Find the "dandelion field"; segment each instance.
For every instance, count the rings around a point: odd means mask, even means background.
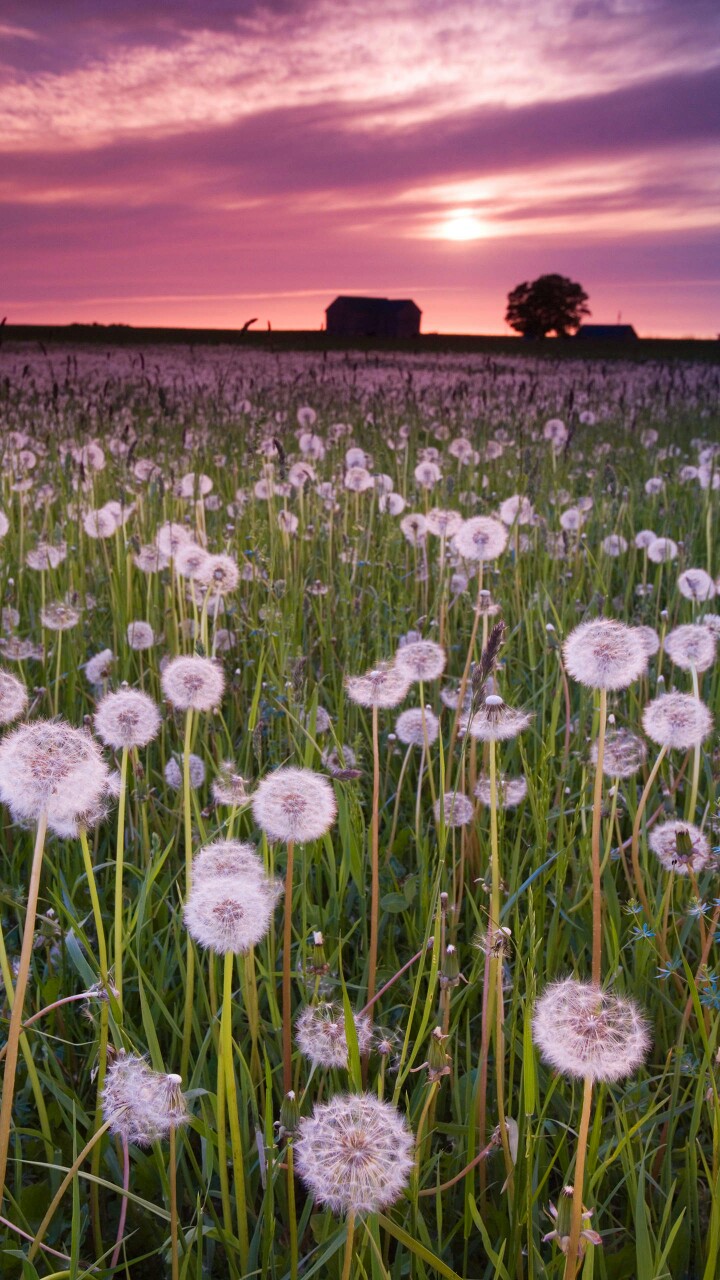
[[[720,1274],[720,895],[717,856],[720,415],[718,366],[449,355],[51,349],[0,350],[2,445],[0,703],[2,1059],[0,1274],[10,1276],[360,1278],[697,1278]]]

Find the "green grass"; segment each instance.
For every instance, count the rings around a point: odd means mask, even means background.
[[[442,918],[440,895],[459,883],[461,834],[436,827],[426,778],[416,830],[417,752],[404,773],[394,846],[388,847],[404,750],[392,738],[395,712],[380,711],[380,988],[418,951],[421,955],[376,1004],[376,1020],[393,1045],[389,1056],[370,1055],[368,1088],[396,1102],[414,1130],[425,1115],[418,1173],[395,1206],[356,1225],[353,1277],[561,1278],[565,1266],[546,1211],[572,1176],[582,1085],[553,1074],[531,1044],[532,1002],[548,981],[570,974],[589,980],[591,947],[590,848],[593,773],[588,754],[598,715],[591,692],[569,683],[567,716],[559,643],[580,621],[601,614],[664,631],[715,608],[684,600],[675,585],[682,567],[719,567],[717,494],[678,479],[680,466],[698,459],[690,437],[718,441],[712,368],[594,370],[589,366],[483,368],[382,356],[382,370],[288,354],[273,367],[259,351],[247,367],[236,354],[202,386],[197,363],[180,354],[169,372],[142,370],[134,354],[78,370],[55,353],[52,376],[36,356],[25,379],[19,354],[0,397],[5,443],[2,507],[10,522],[0,561],[1,604],[20,613],[18,635],[45,645],[45,659],[0,660],[27,681],[33,718],[55,714],[57,635],[40,627],[40,601],[79,597],[81,623],[63,636],[57,693],[59,714],[78,727],[96,706],[82,664],[106,646],[117,655],[109,688],[125,680],[161,701],[160,658],[195,649],[180,623],[188,607],[170,570],[145,577],[131,559],[168,518],[196,531],[197,507],[173,494],[173,481],[189,471],[209,474],[222,509],[202,512],[210,551],[228,550],[247,571],[220,620],[235,642],[221,657],[228,685],[220,712],[196,716],[191,749],[204,760],[208,777],[192,803],[192,846],[226,836],[229,810],[212,803],[210,784],[222,760],[232,759],[249,786],[280,764],[325,770],[319,751],[334,740],[354,748],[361,776],[334,781],[339,817],[326,838],[296,851],[293,897],[293,998],[297,1012],[316,988],[314,930],[325,937],[320,990],[358,1010],[365,1003],[368,965],[372,770],[371,717],[344,694],[343,680],[391,657],[408,629],[436,639],[446,584],[438,572],[439,540],[428,539],[429,579],[417,576],[418,558],[371,491],[356,496],[342,488],[344,450],[354,444],[368,450],[412,510],[449,506],[465,516],[492,513],[509,494],[527,493],[539,518],[517,556],[512,544],[485,576],[507,626],[496,681],[505,700],[534,714],[530,730],[497,750],[500,770],[528,777],[528,800],[500,814],[501,920],[512,934],[504,961],[503,1094],[519,1138],[510,1195],[501,1148],[463,1177],[482,1144],[476,1123],[485,958],[475,939],[486,930],[490,893],[489,814],[480,806],[465,838],[462,910]],[[700,934],[691,887],[675,877],[667,940],[678,980],[660,977],[657,932],[666,880],[642,835],[641,858],[654,918],[643,922],[616,848],[629,837],[642,778],[620,783],[616,829],[609,830],[610,799],[604,789],[604,982],[643,1006],[653,1034],[648,1062],[630,1080],[596,1089],[584,1194],[604,1247],[589,1249],[582,1275],[602,1280],[716,1276],[720,1230],[719,979],[716,943],[699,974]],[[188,944],[181,913],[184,879],[183,795],[166,787],[164,765],[182,757],[184,721],[165,705],[161,733],[131,768],[125,826],[123,1010],[106,1005],[109,1043],[145,1055],[155,1070],[179,1071]],[[257,1030],[252,1036],[249,1013],[255,1007],[243,957],[234,967],[232,1035],[247,1206],[248,1275],[290,1278],[296,1240],[302,1277],[341,1277],[346,1223],[309,1199],[299,1179],[288,1197],[287,1148],[276,1134],[282,1100],[281,1013],[282,907],[268,938],[256,948]],[[31,1238],[64,1174],[98,1125],[96,1074],[103,1016],[96,1000],[63,1005],[27,1029],[37,1086],[20,1054],[4,1217]],[[217,1062],[222,961],[198,950],[187,1090],[192,1121],[176,1135],[181,1277],[239,1276],[237,1171],[218,1141]],[[61,998],[88,990],[99,981],[98,945],[80,842],[48,840],[25,1018]],[[54,1217],[44,1241],[62,1255],[26,1259],[30,1241],[6,1228],[0,1270],[6,1276],[108,1276],[119,1214],[123,1156],[117,1140],[105,1136],[96,1166],[86,1161]],[[133,1150],[125,1243],[117,1275],[157,1277],[170,1274],[168,1145]],[[252,490],[267,466],[257,447],[269,435],[281,439],[288,469],[297,458],[296,410],[313,404],[329,452],[315,465],[318,482],[335,481],[334,501],[314,492],[257,501]],[[92,437],[104,444],[107,464],[81,499],[89,507],[126,496],[138,502],[125,527],[105,542],[88,538],[72,507],[83,475],[59,445]],[[2,930],[10,962],[19,955],[33,838],[2,811]],[[639,730],[642,707],[659,685],[691,691],[690,677],[665,659],[608,705],[618,724]],[[116,810],[89,837],[112,964]],[[293,1070],[302,1109],[358,1084],[360,1065],[351,1047],[350,1070],[315,1071],[296,1053]],[[683,816],[692,765],[673,752],[662,767],[646,813]],[[460,680],[472,623],[473,581],[446,611],[447,678]],[[584,493],[595,500],[578,547],[555,560],[545,545],[564,505]],[[636,593],[646,571],[633,534],[647,526],[682,543],[679,562],[647,571],[651,593]],[[697,814],[716,845],[717,738],[704,744]],[[463,467],[447,453],[449,439],[464,433],[478,450],[502,426],[509,438],[502,459]],[[271,871],[283,875],[285,849],[265,842],[247,807],[234,817],[234,836],[255,842]],[[38,460],[29,492],[19,492],[10,431],[25,432]],[[423,1065],[446,1004],[448,1072],[433,1087]],[[69,544],[67,559],[41,576],[23,563],[38,538]],[[443,479],[429,495],[412,478],[418,453],[437,446]],[[557,413],[576,428],[566,451],[555,457],[537,433]],[[142,656],[128,648],[125,626],[146,619],[162,639]],[[442,995],[442,943],[456,944],[462,980]],[[453,722],[434,682],[424,692],[440,719],[444,768]],[[487,1076],[488,1136],[498,1121],[494,1036]],[[319,704],[331,714],[333,731],[315,740],[302,721]],[[603,555],[600,543],[610,531],[625,535],[631,547],[619,560]],[[140,484],[131,472],[138,458],[155,459],[164,479]],[[219,1165],[229,1160],[232,1225],[224,1224]],[[701,697],[718,710],[718,664],[701,677]],[[715,867],[700,875],[699,892],[709,912],[718,893]],[[283,538],[276,517],[285,505],[300,517],[297,535]],[[640,447],[637,432],[651,423],[661,432],[658,446]],[[598,411],[601,426],[579,426],[580,407]],[[665,476],[661,497],[645,494],[646,478]],[[229,517],[225,507],[241,486],[249,499]],[[128,461],[107,446],[136,436]],[[331,423],[348,422],[351,433],[332,442]],[[679,1030],[688,995],[694,1008],[683,1036]],[[99,1203],[99,1230],[93,1231],[92,1190]],[[47,503],[36,496],[43,482],[55,490]],[[439,743],[431,755],[437,783],[441,766]],[[37,1088],[48,1118],[44,1137]],[[402,706],[418,705],[416,685]]]

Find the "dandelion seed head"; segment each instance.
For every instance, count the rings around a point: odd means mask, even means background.
[[[407,542],[412,546],[417,547],[423,545],[425,541],[427,532],[427,522],[424,516],[419,513],[410,513],[404,517],[400,522],[400,528]]]
[[[121,1051],[108,1065],[101,1094],[104,1120],[110,1124],[110,1132],[133,1144],[146,1146],[168,1137],[171,1129],[187,1123],[188,1118],[185,1098],[181,1090],[181,1077],[174,1074],[168,1075],[151,1070],[143,1058]]]
[[[668,749],[685,750],[698,746],[710,735],[713,725],[713,719],[709,708],[700,700],[690,695],[676,692],[662,694],[646,705],[643,711],[642,720],[644,731],[653,742]]]
[[[324,776],[309,769],[285,767],[276,770],[260,782],[252,797],[252,809],[255,820],[271,841],[276,841],[305,843],[320,838],[329,830],[336,818],[337,806],[332,785]]]
[[[444,826],[458,828],[467,825],[473,820],[474,808],[472,801],[464,794],[458,791],[444,793],[442,800]],[[434,814],[436,822],[440,822],[441,812],[441,802],[439,797],[434,806]]]
[[[164,768],[164,775],[167,785],[173,790],[180,790],[183,785],[183,770],[181,765],[174,757],[170,757],[167,761]],[[196,789],[204,784],[206,773],[205,765],[202,759],[191,752],[188,759],[189,771],[189,780],[191,788]]]
[[[645,1019],[633,1001],[601,990],[598,986],[569,977],[547,987],[536,1003],[533,1021],[533,1038],[546,1062],[563,1074],[578,1078],[590,1077],[594,1082],[612,1082],[632,1074],[643,1062],[649,1049],[649,1036]]]
[[[684,597],[697,602],[704,602],[714,598],[716,591],[715,584],[711,576],[704,570],[700,568],[691,568],[681,573],[678,579],[678,589]]]
[[[80,612],[65,602],[54,602],[40,610],[40,617],[43,627],[49,630],[62,632],[71,629],[76,626],[80,619]]]
[[[250,864],[243,870],[231,875],[202,875],[193,881],[184,909],[184,920],[191,937],[201,946],[220,954],[230,952],[237,954],[244,953],[261,941],[269,929],[276,904],[282,893],[282,886]]]
[[[145,746],[157,736],[161,721],[159,710],[150,696],[139,690],[124,689],[106,695],[98,704],[94,718],[95,732],[107,746],[117,749]]]
[[[204,879],[212,879],[255,875],[261,880],[265,878],[265,870],[263,862],[256,849],[251,843],[232,840],[218,840],[203,847],[193,858],[192,882],[197,884]]]
[[[112,672],[112,667],[116,657],[111,649],[105,649],[89,659],[85,665],[86,676],[90,684],[95,685],[100,684],[109,679]]]
[[[571,677],[577,682],[594,689],[616,690],[626,688],[643,674],[647,666],[647,656],[645,647],[636,629],[612,619],[601,618],[583,623],[572,631],[564,642],[563,649],[566,667]]]
[[[646,548],[648,559],[654,563],[660,564],[672,561],[676,559],[678,554],[678,546],[676,542],[669,538],[665,537],[658,537],[649,543]]]
[[[19,679],[7,671],[0,669],[0,725],[7,725],[18,719],[26,710],[28,703],[28,696],[25,684]]]
[[[526,776],[512,777],[498,775],[496,780],[498,803],[502,808],[512,808],[517,806],[526,798],[528,789]],[[478,779],[474,791],[475,797],[484,805],[488,807],[491,803],[491,788],[489,776],[481,775]]]
[[[607,778],[628,778],[639,770],[647,757],[647,748],[642,738],[625,729],[607,732],[604,745],[603,772]],[[598,743],[594,742],[591,749],[592,764],[597,765],[598,755]]]
[[[460,727],[463,732],[467,732],[478,741],[504,741],[512,739],[528,728],[532,720],[531,714],[508,706],[499,695],[489,694],[468,720],[467,716],[461,716]]]
[[[423,726],[423,711],[419,708],[412,708],[403,712],[398,716],[395,726],[395,732],[399,741],[405,744],[424,747],[426,731],[428,744],[432,744],[437,740],[439,731],[439,721],[432,711],[425,710],[425,730]]]
[[[716,655],[716,638],[711,630],[698,624],[689,624],[679,626],[668,632],[665,641],[666,653],[674,664],[684,670],[694,669],[700,673],[706,671],[714,663]]]
[[[379,665],[364,675],[347,677],[345,681],[346,690],[351,700],[360,706],[369,707],[375,706],[386,709],[396,707],[408,694],[412,681],[408,671],[401,668],[395,663],[380,663]]]
[[[665,869],[681,876],[698,873],[708,864],[711,855],[710,842],[703,832],[692,823],[673,820],[654,826],[648,837],[648,845]]]
[[[315,1067],[328,1068],[346,1068],[348,1064],[348,1052],[344,1011],[340,1006],[330,1003],[321,1003],[314,1005],[308,1005],[300,1014],[295,1023],[296,1041],[302,1053]],[[358,1013],[353,1015],[360,1057],[370,1052],[373,1040],[373,1027],[370,1019],[366,1014]]]
[[[444,648],[435,642],[419,640],[413,643],[406,644],[397,649],[394,666],[405,672],[414,682],[429,681],[439,678],[445,669],[447,658]]]
[[[129,623],[127,627],[127,639],[129,647],[135,651],[144,651],[152,648],[155,643],[155,636],[152,626],[146,622],[141,620]]]
[[[491,517],[478,516],[466,520],[452,539],[453,547],[464,560],[477,561],[493,560],[499,557],[507,547],[508,535],[506,527],[502,522]]]
[[[178,710],[210,711],[221,703],[225,684],[223,671],[213,660],[199,656],[182,656],[172,659],[166,666],[162,674],[162,686],[165,697]]]
[[[311,1117],[301,1118],[295,1148],[295,1168],[317,1202],[326,1205],[335,1213],[370,1214],[386,1208],[398,1199],[407,1185],[413,1166],[413,1136],[404,1118],[395,1107],[370,1093],[350,1095],[336,1095],[327,1103],[316,1103]]]
[[[36,822],[45,812],[50,829],[72,823],[79,814],[90,811],[97,806],[105,790],[108,773],[98,745],[89,734],[62,721],[41,721],[22,725],[6,736],[0,743],[0,798],[9,808],[15,820],[21,822]]]

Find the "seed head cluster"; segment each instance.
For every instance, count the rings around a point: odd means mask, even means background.
[[[596,689],[615,690],[626,688],[643,674],[647,666],[647,657],[645,648],[635,629],[617,621],[603,618],[583,623],[572,631],[565,641],[563,649],[567,671],[574,680],[588,687]]]
[[[326,1103],[316,1103],[312,1115],[301,1119],[295,1146],[295,1164],[298,1173],[317,1203],[327,1205],[335,1214],[372,1214],[390,1206],[400,1197],[408,1182],[413,1166],[413,1136],[404,1118],[392,1104],[378,1099],[374,1094],[365,1093],[354,1095],[337,1095]]]
[[[590,1078],[596,1082],[612,1082],[632,1074],[644,1061],[649,1048],[649,1036],[645,1019],[633,1001],[601,990],[598,986],[569,977],[547,987],[536,1004],[533,1022],[533,1037],[545,1061],[563,1074],[578,1078]]]
[[[222,669],[210,659],[198,656],[181,656],[170,661],[162,673],[162,687],[165,696],[172,706],[179,710],[209,711],[220,704],[223,696],[225,682]]]
[[[143,1058],[121,1051],[108,1066],[101,1096],[104,1118],[110,1125],[110,1132],[121,1137],[127,1142],[143,1147],[168,1137],[172,1128],[184,1125],[188,1120],[186,1100],[181,1088],[181,1076],[153,1071]]]
[[[91,813],[100,806],[107,784],[108,772],[98,745],[89,734],[62,721],[41,721],[19,726],[0,742],[0,798],[9,808],[15,820],[24,823],[35,823],[45,813],[50,829],[62,835],[74,827],[79,815]]]
[[[324,776],[307,769],[284,767],[276,770],[260,782],[252,797],[252,809],[255,820],[271,841],[304,843],[321,838],[331,827],[336,818],[337,806],[332,785]]]
[[[295,1025],[296,1039],[301,1052],[315,1067],[328,1068],[345,1068],[348,1064],[348,1047],[346,1033],[345,1015],[341,1007],[331,1003],[322,1003],[307,1006],[298,1017]],[[354,1014],[354,1022],[360,1056],[370,1052],[372,1041],[372,1023],[366,1014]]]

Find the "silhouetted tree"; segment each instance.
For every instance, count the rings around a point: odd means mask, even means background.
[[[583,316],[589,315],[588,296],[579,284],[558,274],[547,274],[533,281],[520,284],[508,294],[506,321],[514,330],[529,338],[543,338],[552,331],[559,337],[565,337],[579,326]]]

